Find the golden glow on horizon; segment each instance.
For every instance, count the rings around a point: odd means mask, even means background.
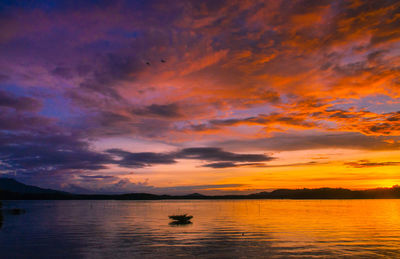
[[[273,160],[264,167],[250,166],[221,169],[214,169],[202,167],[202,163],[195,160],[180,160],[174,165],[158,165],[145,169],[124,169],[128,173],[123,177],[133,182],[148,182],[150,186],[160,187],[216,185],[241,185],[232,187],[202,187],[195,191],[203,193],[218,193],[222,191],[229,193],[240,191],[247,193],[253,193],[264,189],[269,190],[283,188],[315,188],[324,187],[358,189],[365,189],[379,187],[390,187],[400,182],[399,165],[383,165],[379,164],[391,161],[400,161],[396,159],[400,156],[400,151],[379,151],[381,152],[371,151],[328,149],[319,150],[280,152],[273,154],[280,159]],[[119,169],[115,168],[110,170],[110,174]],[[341,160],[344,155],[347,159],[345,161]]]

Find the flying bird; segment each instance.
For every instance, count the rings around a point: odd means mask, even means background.
[[[147,65],[150,66],[150,62],[146,62]]]
[[[159,60],[163,63],[165,63],[167,62],[163,59]]]

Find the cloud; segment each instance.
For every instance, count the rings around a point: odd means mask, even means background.
[[[178,118],[182,116],[182,114],[179,105],[176,103],[171,103],[169,104],[152,104],[143,108],[141,108],[135,109],[131,112],[136,115],[147,116],[151,117],[154,116],[165,118]]]
[[[176,163],[174,156],[170,154],[156,153],[149,152],[135,153],[124,151],[120,149],[108,149],[107,152],[122,158],[121,160],[115,161],[119,166],[133,168],[141,168],[157,164],[172,164]]]
[[[37,135],[23,134],[18,135],[12,134],[1,134],[0,139],[1,145],[0,149],[1,167],[4,171],[24,173],[33,175],[48,172],[55,172],[79,170],[97,170],[106,168],[106,164],[111,163],[113,161],[109,155],[90,150],[88,143],[76,136],[56,134]]]
[[[56,76],[58,76],[65,79],[71,79],[73,76],[73,72],[69,68],[61,66],[57,66],[54,70],[51,71],[52,74]]]
[[[399,150],[400,145],[397,138],[393,138],[395,141],[388,141],[387,137],[377,136],[368,136],[358,133],[346,132],[348,133],[322,134],[308,134],[304,135],[284,134],[277,134],[268,138],[259,138],[247,140],[233,140],[213,142],[212,144],[217,145],[235,150],[260,150],[283,151],[305,150],[312,149],[320,149],[335,148],[348,149],[371,150]]]
[[[29,113],[21,113],[13,111],[2,109],[0,107],[0,130],[19,131],[25,130],[25,131],[29,130],[33,130],[43,128],[51,122],[51,119],[41,116],[34,115]]]
[[[242,163],[224,162],[218,162],[216,163],[212,163],[203,165],[203,167],[219,168],[223,168],[240,167],[276,167],[274,166],[269,166],[264,163]]]
[[[107,168],[106,164],[112,162],[111,156],[100,152],[93,151],[90,147],[89,141],[77,130],[61,128],[57,120],[38,114],[38,108],[42,104],[35,99],[24,97],[18,97],[3,91],[0,93],[2,101],[2,105],[7,107],[0,107],[0,170],[4,173],[8,173],[29,174],[33,176],[41,174],[48,174],[72,171],[77,170],[98,170]]]
[[[278,132],[287,129],[305,130],[310,129],[318,129],[328,131],[348,131],[359,132],[365,135],[388,136],[398,136],[400,133],[400,127],[399,112],[380,113],[376,113],[365,110],[361,110],[357,111],[353,109],[346,110],[342,109],[334,109],[332,105],[320,105],[317,103],[297,103],[296,107],[288,108],[288,110],[293,109],[292,113],[280,113],[260,114],[257,116],[242,118],[214,119],[201,124],[187,126],[186,130],[197,132],[207,131],[211,130],[220,131],[225,127],[245,125],[248,126],[264,126],[265,131],[272,132]]]
[[[320,98],[324,105],[336,98],[345,98],[374,93],[388,94],[387,88],[396,92],[396,68],[397,60],[392,45],[398,34],[396,28],[398,4],[391,1],[370,2],[294,1],[290,3],[257,1],[252,3],[228,2],[221,4],[204,3],[200,5],[193,1],[183,4],[169,5],[160,1],[151,1],[145,4],[119,1],[105,5],[79,4],[73,10],[67,3],[54,6],[47,12],[43,11],[44,5],[28,5],[23,9],[10,3],[6,9],[9,18],[3,22],[6,29],[1,42],[4,56],[9,60],[25,60],[29,68],[13,62],[3,65],[10,73],[10,81],[33,86],[39,82],[49,87],[57,86],[63,89],[66,98],[71,99],[73,104],[90,111],[130,113],[147,118],[163,118],[180,123],[183,111],[191,115],[190,120],[204,119],[205,113],[186,111],[194,103],[206,111],[211,125],[202,127],[209,129],[231,123],[229,126],[274,124],[273,129],[282,130],[279,125],[300,130],[307,128],[321,128],[320,120],[328,119],[335,122],[338,117],[333,114],[313,119],[300,114],[296,106],[302,99],[293,100],[293,106],[282,106],[290,95],[306,98]],[[215,118],[217,112],[261,106],[266,104],[280,108],[279,116],[264,113],[254,114],[238,118]],[[354,129],[366,134],[396,135],[397,129],[382,123],[361,129]],[[77,19],[86,26],[76,26]],[[134,134],[147,132],[143,130],[130,132]],[[165,58],[168,62],[164,64],[158,61]],[[200,127],[193,126],[197,133]],[[59,8],[66,5],[70,8]]]
[[[307,121],[307,118],[305,116],[297,114],[284,114],[272,113],[268,115],[261,114],[256,117],[250,117],[242,119],[237,119],[215,120],[211,120],[210,123],[214,126],[231,126],[243,124],[246,125],[255,125],[270,126],[274,125],[278,126],[285,126],[297,128],[315,128],[318,124],[317,122]]]
[[[263,154],[239,154],[225,151],[220,148],[212,147],[196,147],[192,148],[186,148],[176,152],[162,153],[145,152],[139,153],[133,153],[118,149],[111,149],[106,151],[109,153],[115,155],[121,158],[121,159],[114,162],[123,167],[140,168],[158,164],[172,164],[176,163],[176,159],[188,159],[204,161],[218,161],[217,163],[209,164],[203,166],[217,168],[240,166],[235,162],[265,162],[273,159],[274,158]]]
[[[347,162],[343,164],[346,165],[350,167],[359,168],[377,167],[388,166],[399,166],[400,164],[400,162],[371,162],[368,160],[360,160],[356,162]]]
[[[215,163],[212,163],[203,165],[203,167],[220,168],[224,168],[237,167],[239,166],[235,163],[231,162],[219,162]]]
[[[271,165],[263,163],[242,163],[222,162],[212,163],[203,165],[203,167],[220,168],[241,167],[247,167],[266,168],[270,168],[287,167],[291,167],[308,166],[326,164],[326,163],[311,161],[309,162],[300,163],[282,164],[277,164]]]
[[[133,180],[129,179],[111,176],[100,177],[94,176],[98,179],[92,181],[93,177],[89,177],[89,182],[87,176],[82,175],[79,177],[84,180],[73,184],[68,184],[63,187],[63,190],[74,193],[85,194],[114,194],[137,193],[167,194],[183,195],[197,192],[206,193],[215,193],[220,192],[227,188],[241,187],[244,184],[217,184],[195,185],[160,187],[152,186],[148,180],[141,182],[134,182]]]
[[[186,148],[176,153],[176,158],[187,159],[192,159],[208,161],[214,161],[235,162],[256,162],[269,161],[273,159],[273,158],[263,154],[239,154],[225,151],[220,148],[212,147],[200,147],[196,148]]]
[[[245,154],[249,152],[272,150],[283,151],[327,148],[338,148],[372,150],[395,150],[399,148],[400,124],[398,108],[399,88],[399,1],[301,1],[194,1],[176,2],[151,0],[146,1],[78,2],[60,1],[51,5],[42,1],[18,2],[9,1],[0,3],[2,33],[0,37],[0,137],[8,143],[0,159],[8,159],[9,167],[16,169],[23,165],[30,166],[33,172],[47,174],[51,171],[88,170],[98,171],[119,159],[120,166],[141,168],[157,164],[172,164],[181,159],[196,159],[209,168],[223,168],[261,165],[273,158],[259,154]],[[204,144],[208,149],[183,149],[170,153],[133,153],[122,151],[112,153],[91,150],[90,146],[96,142],[115,137],[126,137],[134,141],[163,141],[177,146],[191,147]],[[47,137],[52,141],[70,141],[77,145],[64,148],[42,143]],[[83,157],[82,162],[73,162],[73,151]],[[37,93],[37,87],[53,94],[46,96]]]
[[[0,107],[5,107],[12,108],[18,111],[36,111],[40,109],[41,105],[40,101],[30,97],[19,97],[11,94],[11,93],[1,90],[0,91]]]
[[[105,179],[115,179],[115,177],[114,176],[106,175],[80,175],[79,177],[85,180],[92,181],[92,180]]]
[[[88,90],[103,94],[105,96],[113,98],[118,100],[122,99],[117,89],[118,83],[125,81],[131,81],[135,80],[136,74],[145,68],[145,64],[136,57],[132,56],[120,55],[112,53],[107,55],[103,56],[99,63],[100,65],[92,71],[91,75],[85,81],[80,84],[81,90]]]
[[[135,116],[128,112],[120,111],[101,111],[97,112],[95,111],[89,115],[84,116],[75,122],[82,129],[82,133],[90,137],[97,137],[124,136],[135,135],[142,138],[155,139],[162,138],[172,131],[173,126],[173,122],[159,117],[141,117]]]
[[[153,193],[154,187],[149,185],[147,181],[141,182],[134,182],[128,179],[113,176],[97,177],[94,178],[89,176],[89,178],[84,175],[80,175],[81,180],[74,183],[68,184],[64,184],[63,190],[74,193],[83,194],[119,194],[136,192],[140,193],[142,192]]]

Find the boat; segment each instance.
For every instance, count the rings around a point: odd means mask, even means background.
[[[169,218],[175,221],[180,222],[189,222],[191,218],[192,220],[193,216],[189,215],[189,216],[186,214],[182,214],[184,215],[173,215],[169,216]]]

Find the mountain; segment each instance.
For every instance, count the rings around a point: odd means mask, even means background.
[[[50,189],[45,189],[34,186],[28,185],[23,184],[13,179],[9,178],[0,178],[0,191],[7,192],[17,193],[22,194],[67,194],[67,193]]]

